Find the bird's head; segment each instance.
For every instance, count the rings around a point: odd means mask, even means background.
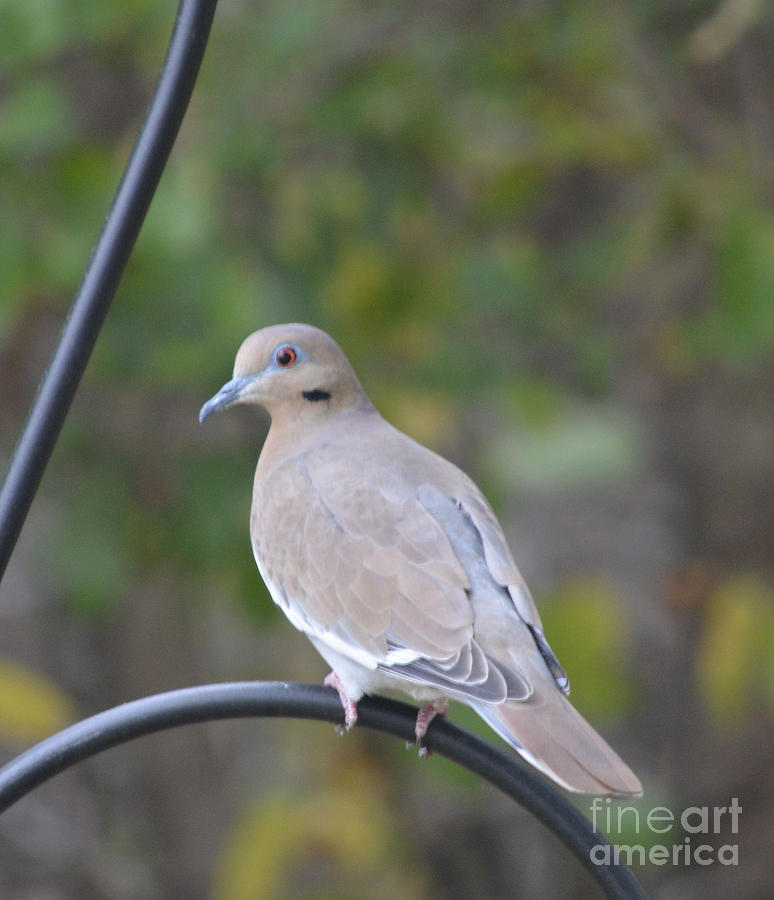
[[[287,324],[268,327],[255,332],[245,339],[237,353],[232,378],[202,408],[199,415],[201,421],[222,410],[237,404],[254,404],[265,408],[272,418],[315,415],[326,416],[334,412],[370,407],[370,403],[344,353],[330,336],[315,327],[302,324]]]

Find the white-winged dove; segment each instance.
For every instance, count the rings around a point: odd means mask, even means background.
[[[479,489],[460,469],[391,426],[371,404],[342,350],[326,333],[308,325],[292,324],[267,327],[248,336],[237,353],[233,378],[201,409],[200,420],[237,403],[258,404],[268,412],[272,422],[256,468],[250,522],[252,546],[258,567],[272,597],[294,626],[304,632],[334,671],[325,681],[338,689],[349,728],[357,721],[357,701],[365,694],[404,693],[425,704],[416,719],[418,744],[434,714],[445,711],[449,698],[467,704],[528,761],[568,790],[600,794],[640,794],[639,779],[567,701],[568,680],[545,638],[536,607],[515,564],[498,521]]]

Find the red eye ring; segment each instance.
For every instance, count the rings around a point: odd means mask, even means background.
[[[275,358],[277,364],[281,367],[286,368],[292,366],[295,362],[297,358],[297,354],[294,348],[290,346],[284,346],[276,351]]]

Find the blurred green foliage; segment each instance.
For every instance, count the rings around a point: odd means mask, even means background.
[[[771,473],[770,401],[753,425],[738,418],[759,385],[770,385],[774,326],[774,142],[772,138],[774,27],[771,6],[737,0],[444,4],[222,0],[193,102],[53,460],[41,500],[50,516],[28,563],[53,579],[46,608],[75,630],[81,655],[111,629],[153,673],[154,651],[138,645],[160,580],[183,641],[211,641],[224,608],[259,641],[285,634],[252,563],[246,533],[249,482],[266,423],[245,416],[198,429],[197,409],[229,376],[236,346],[249,331],[278,321],[309,321],[331,331],[344,347],[378,407],[399,427],[464,464],[509,523],[523,502],[581,503],[643,490],[651,476],[684,512],[632,530],[671,548],[656,558],[664,568],[712,558],[715,582],[695,597],[684,590],[671,609],[659,594],[672,572],[649,572],[646,614],[627,599],[647,565],[627,556],[613,577],[604,559],[565,561],[544,524],[530,557],[540,576],[548,637],[571,674],[574,701],[590,718],[611,722],[652,766],[650,735],[630,730],[662,718],[663,690],[646,663],[663,633],[679,636],[675,666],[696,695],[671,698],[709,711],[710,728],[744,727],[774,696],[772,592],[763,560],[770,551],[766,513],[752,513]],[[138,132],[167,40],[173,5],[141,0],[37,0],[21,4],[0,0],[0,453],[8,454]],[[395,818],[370,806],[370,786],[356,796],[312,790],[244,801],[219,859],[216,897],[276,896],[288,847],[317,845],[346,872],[341,883],[357,896],[353,857],[374,877],[400,828]],[[107,705],[158,680],[132,681],[133,664],[75,673],[32,640],[28,667],[0,666],[0,739],[33,739],[68,718],[71,693],[87,705]],[[612,562],[623,519],[649,515],[646,498],[600,520]],[[384,882],[384,895],[425,896],[426,882],[412,871]],[[223,652],[219,677],[249,676],[264,658]],[[728,398],[721,421],[699,415],[717,392]],[[296,660],[270,659],[271,677],[296,677]],[[389,786],[389,775],[372,773],[374,792]],[[347,823],[322,835],[318,818]],[[453,784],[440,767],[439,791]],[[30,714],[24,724],[10,697]]]

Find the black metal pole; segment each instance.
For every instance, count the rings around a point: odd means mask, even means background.
[[[0,579],[4,573],[109,307],[164,168],[189,101],[204,53],[217,0],[181,0],[172,36],[150,108],[99,238],[63,328],[60,338],[17,444],[0,491]]]
[[[336,691],[321,686],[280,682],[244,682],[198,686],[151,696],[122,705],[90,717],[39,743],[0,769],[0,813],[36,787],[67,768],[102,751],[138,737],[185,724],[241,717],[294,717],[343,723],[343,710]],[[564,844],[588,870],[609,898],[620,900],[646,900],[646,895],[626,865],[598,865],[592,858],[593,847],[608,845],[604,836],[594,830],[584,816],[539,775],[521,764],[514,755],[501,752],[484,740],[439,717],[432,722],[425,740],[426,746],[484,778],[526,808]],[[413,742],[417,709],[405,704],[380,698],[363,698],[358,704],[358,724],[387,733]]]

